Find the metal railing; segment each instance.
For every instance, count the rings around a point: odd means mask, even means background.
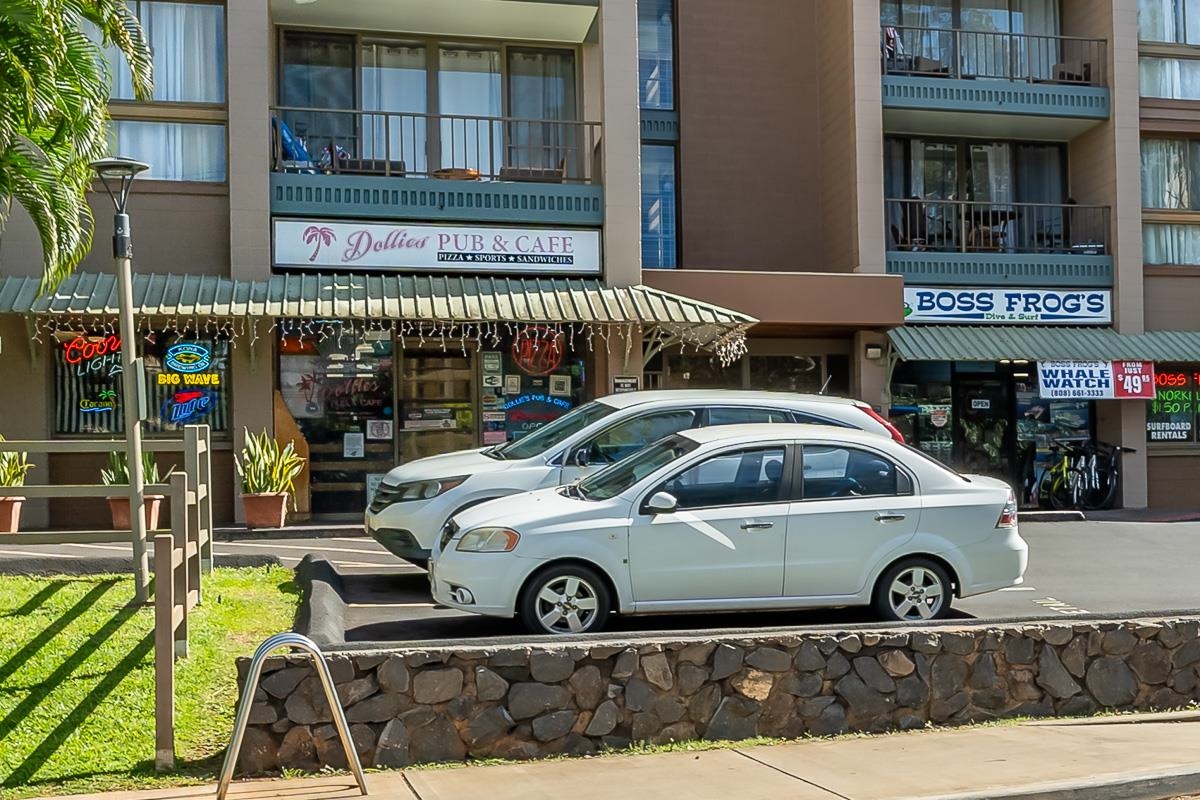
[[[554,183],[600,183],[599,155],[600,123],[568,120],[537,120],[506,117],[290,107],[272,108],[272,162],[274,171],[317,171],[325,173]]]
[[[979,201],[951,201],[910,199],[885,199],[888,249],[894,251],[982,252],[1105,255],[1110,253],[1110,207],[1071,204],[1007,203]]]
[[[881,27],[881,53],[883,74],[892,74],[958,78],[976,78],[1101,87],[1107,86],[1107,41],[1103,39],[886,25]]]
[[[216,796],[216,800],[225,800],[235,768],[254,701],[254,697],[266,659],[273,652],[282,647],[298,649],[311,659],[321,684],[349,766],[363,796],[368,794],[365,777],[342,705],[336,691],[334,682],[325,658],[319,647],[310,639],[298,633],[289,632],[275,635],[264,642],[257,650],[251,660],[240,700],[233,730],[220,775]]]
[[[143,451],[154,453],[178,453],[182,455],[181,472],[187,481],[188,501],[182,509],[171,508],[171,531],[185,530],[196,539],[200,566],[206,574],[212,570],[211,442],[209,425],[185,426],[182,440],[149,439],[143,442]],[[75,484],[71,485],[28,484],[16,487],[0,487],[0,497],[67,499],[129,497],[128,485]],[[64,454],[126,452],[127,440],[18,440],[0,441],[0,452],[26,452],[32,454]],[[132,530],[70,530],[3,534],[4,541],[15,544],[133,543]],[[135,558],[133,568],[135,583],[141,597],[149,597],[149,562]],[[172,484],[152,484],[145,487],[144,496],[167,495],[172,491]],[[142,553],[148,553],[144,543]]]

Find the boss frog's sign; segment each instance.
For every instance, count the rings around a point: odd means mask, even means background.
[[[600,231],[592,230],[355,223],[275,219],[274,224],[274,261],[275,265],[317,268],[445,271],[481,271],[491,273],[531,273],[600,274]]]
[[[909,323],[974,324],[988,323],[1011,324],[1107,324],[1111,322],[1111,292],[1107,290],[1055,290],[990,288],[970,289],[926,287],[906,287],[904,291],[905,321]]]
[[[1137,361],[1052,361],[1038,363],[1040,397],[1049,399],[1155,399],[1156,393],[1153,363]]]

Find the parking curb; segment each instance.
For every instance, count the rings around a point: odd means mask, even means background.
[[[19,557],[6,557],[0,560],[0,575],[71,575],[75,576],[130,573],[134,567],[132,557],[89,557],[67,558],[31,555]],[[214,566],[224,568],[251,568],[271,566],[281,566],[281,560],[276,555],[240,554],[216,554],[214,558]]]
[[[295,580],[301,592],[301,601],[298,608],[294,630],[324,647],[345,645],[345,607],[341,575],[325,557],[307,553],[294,570]]]
[[[1033,784],[1023,787],[999,788],[936,796],[922,796],[920,800],[1156,800],[1200,793],[1200,770],[1186,768],[1165,772],[1134,773],[1082,781],[1076,780],[1051,781]]]
[[[1063,510],[1059,511],[1018,511],[1018,525],[1022,522],[1038,523],[1051,522],[1081,522],[1088,521],[1083,511],[1076,510]]]
[[[314,539],[367,537],[361,523],[338,526],[305,526],[264,529],[253,529],[238,527],[215,528],[213,532],[213,540],[219,542],[229,542],[263,540],[302,539]]]

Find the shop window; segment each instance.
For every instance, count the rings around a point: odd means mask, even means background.
[[[149,435],[171,435],[187,424],[208,424],[216,434],[230,431],[229,343],[226,339],[157,332],[139,338],[138,349],[145,363],[147,414],[142,430]],[[68,332],[57,335],[54,345],[55,380],[53,432],[57,435],[111,435],[124,433],[124,401],[122,385],[121,340],[116,334]]]
[[[1157,394],[1156,399],[1147,401],[1146,436],[1148,442],[1196,442],[1197,391],[1200,386],[1200,365],[1194,364],[1156,365],[1155,375]]]
[[[767,390],[816,394],[820,392],[822,385],[822,373],[820,359],[808,356],[761,356],[751,355],[749,359],[750,387],[757,390]]]
[[[639,59],[640,107],[650,109],[673,109],[675,105],[674,80],[674,17],[673,0],[638,0],[638,39]]]
[[[642,259],[644,268],[673,268],[677,266],[677,234],[676,149],[673,145],[643,144],[641,148],[642,178]]]

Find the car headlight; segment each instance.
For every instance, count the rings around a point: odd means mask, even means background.
[[[385,505],[401,502],[432,499],[462,484],[470,476],[458,476],[448,478],[410,482],[392,486],[382,485],[376,493],[376,500]]]
[[[521,536],[515,531],[507,528],[497,527],[485,527],[468,531],[458,542],[456,549],[465,552],[508,552],[514,550]]]

